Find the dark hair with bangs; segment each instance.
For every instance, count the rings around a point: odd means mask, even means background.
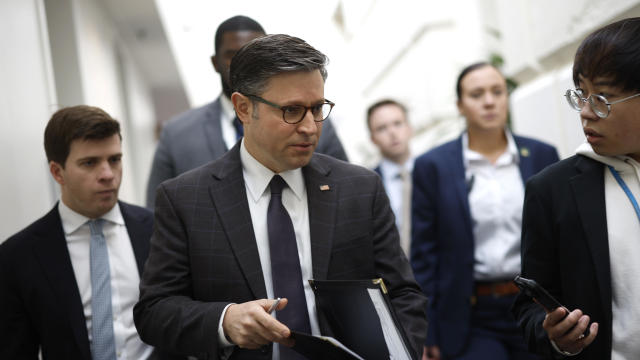
[[[70,152],[71,143],[75,140],[79,139],[84,140],[100,140],[108,138],[116,134],[121,138],[119,123],[108,114],[100,108],[83,105],[66,107],[59,110],[53,114],[46,127],[44,135],[44,145],[46,154],[48,161],[53,161],[59,164],[64,168],[66,160]]]
[[[575,86],[579,84],[579,75],[592,80],[598,77],[610,78],[614,86],[618,87],[624,91],[635,91],[640,90],[640,18],[636,17],[621,20],[608,25],[593,32],[585,38],[576,52],[573,69],[573,79]]]

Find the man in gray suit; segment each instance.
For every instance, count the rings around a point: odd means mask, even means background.
[[[324,97],[327,57],[300,39],[286,35],[269,35],[254,40],[238,52],[231,63],[232,100],[237,114],[244,127],[244,138],[220,159],[161,184],[157,189],[154,232],[149,257],[141,283],[141,297],[134,310],[134,318],[141,337],[145,342],[172,352],[212,359],[297,359],[298,355],[289,348],[294,342],[290,336],[292,330],[327,335],[335,334],[324,314],[318,310],[307,279],[334,280],[384,278],[392,304],[416,357],[421,353],[426,334],[425,298],[415,282],[410,266],[399,244],[397,228],[380,177],[372,171],[314,152],[333,103]],[[276,296],[282,298],[274,314],[268,314]]]
[[[230,149],[242,135],[242,126],[236,118],[231,100],[231,91],[229,83],[229,68],[232,58],[239,49],[251,40],[264,35],[265,31],[259,23],[247,16],[234,16],[221,23],[215,34],[215,53],[211,58],[211,62],[216,72],[220,74],[222,86],[222,94],[214,101],[201,107],[195,108],[178,115],[164,126],[156,150],[147,187],[147,207],[153,210],[156,187],[162,182],[220,157]],[[324,123],[324,135],[318,143],[317,151],[342,160],[347,161],[347,156],[330,121]]]

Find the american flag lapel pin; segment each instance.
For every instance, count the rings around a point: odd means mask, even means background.
[[[321,191],[326,191],[330,190],[330,189],[329,185],[325,185],[327,184],[323,185],[320,185],[319,188]]]

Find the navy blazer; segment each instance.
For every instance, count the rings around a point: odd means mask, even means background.
[[[43,360],[58,359],[62,360],[75,359],[91,360],[90,347],[84,314],[84,310],[68,250],[57,203],[50,212],[4,242],[0,246],[0,359],[38,359],[38,350],[42,351]],[[140,207],[119,202],[120,207],[132,245],[138,270],[141,275],[149,250],[149,240],[152,232],[153,218],[150,211]]]
[[[218,326],[224,307],[230,303],[240,303],[267,297],[249,206],[240,157],[240,143],[221,158],[164,183],[158,187],[155,212],[156,224],[152,238],[149,259],[142,279],[140,300],[134,309],[134,319],[142,339],[148,343],[172,352],[219,359]],[[313,278],[321,280],[343,280],[383,278],[396,313],[411,342],[411,350],[421,354],[427,326],[425,314],[426,300],[415,281],[409,264],[399,244],[398,233],[385,191],[379,176],[367,169],[316,153],[302,170],[307,191]],[[231,359],[271,359],[270,346],[260,350],[234,349]],[[326,319],[319,312],[318,319],[322,335],[333,335]]]
[[[219,98],[212,102],[197,108],[189,110],[175,117],[164,126],[155,152],[147,187],[147,207],[153,210],[157,186],[162,182],[221,157],[228,149],[223,138],[220,119],[222,110],[221,100]],[[329,118],[323,122],[323,130],[316,149],[317,152],[329,155],[341,160],[347,161],[347,156]]]
[[[611,360],[612,340],[612,291],[604,183],[604,164],[581,155],[575,155],[549,167],[534,177],[527,183],[523,215],[522,260],[522,276],[536,280],[564,305],[571,310],[579,308],[595,322],[599,323],[598,333],[594,341],[579,354],[567,359],[584,360]],[[551,357],[560,357],[552,348],[546,333],[542,327],[545,313],[540,306],[525,296],[519,294],[512,310],[524,332],[526,343],[531,351]],[[637,281],[635,277],[630,276],[627,281]]]
[[[427,312],[429,323],[426,345],[438,345],[445,356],[454,356],[462,351],[470,333],[471,303],[474,287],[474,250],[475,246],[463,157],[462,136],[454,140],[435,148],[416,159],[413,172],[411,261],[416,279],[429,299]],[[540,141],[513,135],[519,154],[519,168],[524,183],[529,177],[558,160],[558,155],[555,148]]]

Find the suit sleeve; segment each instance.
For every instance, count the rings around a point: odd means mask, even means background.
[[[169,133],[163,128],[160,139],[157,145],[152,164],[147,186],[146,199],[147,208],[153,210],[155,205],[155,199],[156,189],[159,184],[178,175],[175,166],[173,158],[171,155]]]
[[[347,155],[335,130],[333,126],[330,117],[323,122],[322,134],[318,143],[316,150],[316,152],[331,156],[339,160],[348,161]]]
[[[39,343],[36,332],[31,322],[25,305],[21,298],[15,279],[12,275],[14,273],[8,265],[11,260],[11,256],[7,253],[7,247],[0,245],[0,359],[38,359]]]
[[[557,275],[559,271],[556,247],[553,230],[553,202],[550,196],[551,191],[540,185],[542,178],[535,176],[527,183],[525,197],[523,214],[521,251],[522,265],[522,277],[534,279],[555,297],[561,300],[559,279]],[[545,313],[541,306],[520,292],[512,308],[512,312],[524,334],[525,341],[530,351],[552,358],[559,355],[552,348],[546,332],[542,327],[542,323],[545,317]]]
[[[429,323],[425,345],[429,346],[436,345],[437,335],[435,331],[438,320],[436,306],[438,299],[436,292],[437,286],[436,282],[437,276],[436,272],[438,261],[438,240],[436,230],[437,212],[435,203],[437,187],[437,182],[435,178],[436,170],[429,167],[429,162],[418,159],[413,169],[412,218],[411,262],[416,280],[429,300],[427,311]]]
[[[174,207],[167,190],[162,184],[157,191],[154,231],[151,240],[149,255],[140,284],[140,299],[134,308],[134,320],[140,336],[143,341],[160,349],[171,353],[201,356],[204,352],[211,358],[218,359],[218,324],[224,308],[228,303],[195,301],[193,293],[193,281],[191,276],[188,237],[183,224],[183,220]]]
[[[388,288],[391,301],[400,322],[403,326],[415,354],[421,356],[427,328],[427,318],[425,312],[427,300],[415,280],[409,263],[399,244],[399,236],[389,201],[379,176],[376,176],[377,186],[377,192],[374,202],[373,214],[374,224],[374,252],[376,273],[383,278]]]

